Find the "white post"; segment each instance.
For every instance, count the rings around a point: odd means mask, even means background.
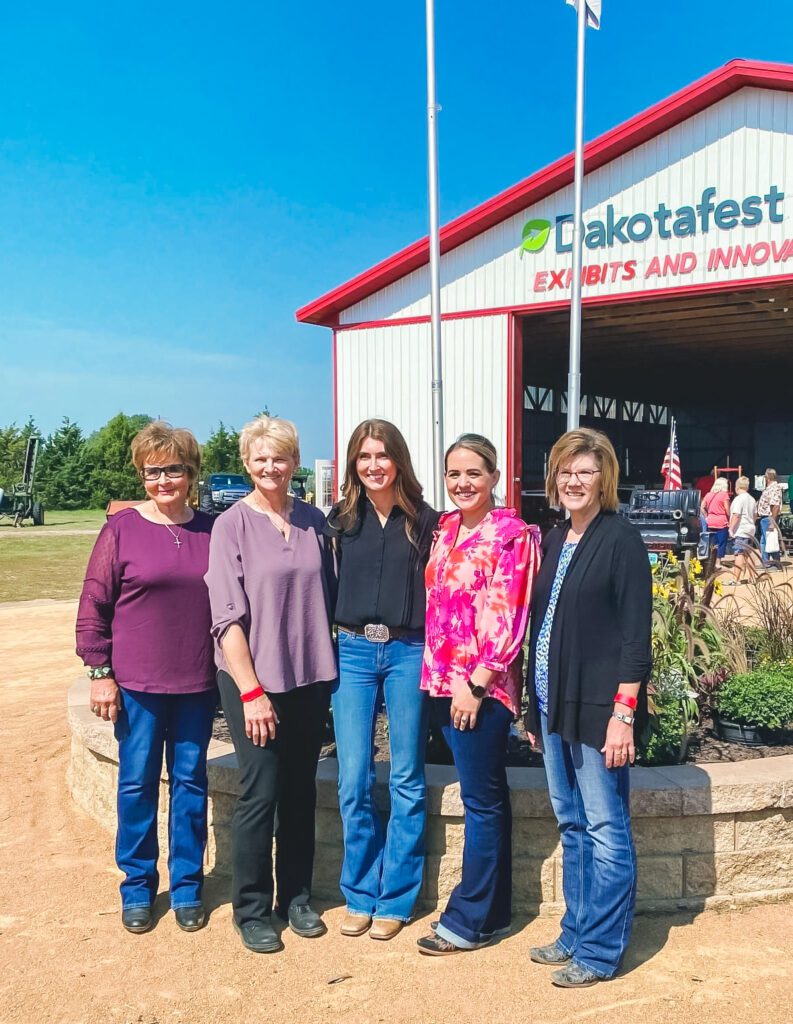
[[[573,252],[571,301],[567,411],[567,430],[573,430],[579,427],[581,379],[581,281],[583,246],[584,114],[585,58],[587,7],[586,0],[577,0],[577,50],[574,191]]]
[[[428,182],[430,230],[429,235],[429,253],[431,308],[432,365],[433,458],[434,502],[435,509],[442,510],[445,505],[444,470],[443,461],[444,449],[443,426],[443,390],[441,330],[440,290],[439,190],[437,128],[437,115],[440,109],[436,100],[434,10],[434,0],[426,0],[427,89],[428,109]]]

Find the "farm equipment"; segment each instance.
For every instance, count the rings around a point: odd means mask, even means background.
[[[36,500],[34,486],[37,460],[42,438],[33,434],[28,438],[23,468],[22,481],[13,485],[10,494],[6,494],[0,488],[0,519],[11,519],[15,527],[21,527],[28,518],[34,526],[44,525],[44,510],[41,502]]]

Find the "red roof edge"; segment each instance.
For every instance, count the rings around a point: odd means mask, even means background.
[[[793,91],[793,65],[768,63],[736,59],[593,140],[585,146],[585,164],[587,172],[593,171],[744,87],[752,87]],[[569,154],[445,225],[440,232],[441,253],[446,253],[500,222],[562,188],[573,180],[574,155]],[[425,237],[299,309],[296,313],[297,321],[335,327],[341,311],[426,264],[429,259],[428,237]]]

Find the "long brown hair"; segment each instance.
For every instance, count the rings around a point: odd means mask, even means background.
[[[406,532],[410,541],[415,545],[415,529],[419,508],[422,502],[423,490],[416,477],[407,445],[403,436],[395,425],[383,419],[366,419],[354,429],[347,446],[345,476],[342,488],[342,499],[339,505],[336,518],[343,531],[352,530],[358,520],[360,503],[366,492],[357,471],[357,461],[362,443],[368,438],[380,441],[384,446],[386,453],[395,465],[397,470],[394,487],[396,503],[406,515]]]

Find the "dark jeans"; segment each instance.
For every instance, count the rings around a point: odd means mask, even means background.
[[[320,681],[285,693],[268,693],[279,719],[275,738],[262,747],[254,745],[245,734],[243,706],[238,689],[231,676],[219,670],[218,681],[222,704],[239,763],[241,789],[232,820],[232,902],[235,919],[239,925],[269,918],[273,909],[273,839],[275,835],[275,884],[278,901],[277,913],[286,917],[289,906],[309,902],[314,859],[316,790],[315,777],[329,705],[329,685]]]
[[[511,917],[511,840],[512,820],[506,765],[508,735],[513,718],[510,710],[494,698],[484,698],[475,729],[462,731],[454,728],[450,721],[451,698],[430,698],[432,720],[440,727],[452,753],[460,781],[460,790],[465,812],[465,832],[461,880],[452,893],[439,921],[436,934],[462,948],[474,948],[509,928]]]
[[[585,966],[602,978],[611,978],[619,967],[631,936],[636,894],[636,857],[631,827],[629,799],[630,771],[628,765],[615,769],[606,769],[603,753],[582,743],[569,743],[547,730],[547,717],[542,715],[542,742],[544,763],[552,806],[558,822],[563,854],[563,889],[566,908],[557,945],[571,955],[573,962]]]
[[[207,782],[206,757],[217,699],[217,692],[213,689],[192,694],[147,693],[122,689],[122,707],[114,729],[119,745],[119,769],[117,803],[118,827],[116,842],[116,863],[126,876],[120,887],[123,909],[152,905],[159,885],[157,817],[164,750],[169,783],[168,858],[171,906],[175,908],[200,905],[203,879],[203,861],[207,837]]]

